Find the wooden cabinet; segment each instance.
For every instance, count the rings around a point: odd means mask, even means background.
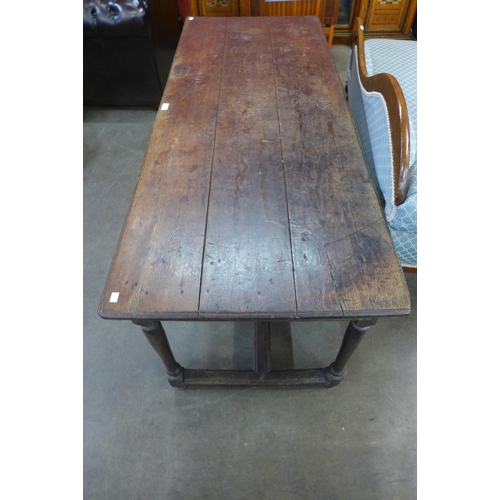
[[[417,4],[417,0],[365,0],[361,2],[362,8],[360,11],[360,17],[364,20],[365,34],[400,35],[405,35],[409,34],[415,13]]]
[[[353,32],[354,22],[357,17],[361,17],[364,21],[365,32],[366,38],[375,37],[411,38],[411,28],[416,12],[417,0],[326,0],[324,20],[325,24],[335,23],[334,44],[350,44]]]
[[[339,44],[350,44],[355,20],[359,16],[364,20],[365,32],[366,37],[386,37],[409,38],[417,6],[417,0],[309,0],[287,1],[245,0],[189,0],[192,16],[258,16],[281,15],[317,15],[325,25],[335,24],[334,43]]]

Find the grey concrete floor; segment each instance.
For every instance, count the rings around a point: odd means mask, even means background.
[[[410,317],[382,319],[369,332],[347,366],[344,382],[332,389],[230,388],[191,388],[181,392],[168,386],[165,369],[137,326],[127,322],[101,320],[97,313],[98,303],[157,112],[149,109],[85,108],[84,113],[84,225],[84,389],[84,436],[83,447],[84,499],[121,499],[175,500],[186,499],[369,499],[380,500],[417,498],[417,411],[417,275],[406,275],[412,302]],[[175,322],[164,325],[179,363],[189,367],[250,368],[252,324]],[[347,322],[295,322],[290,330],[278,324],[273,334],[273,361],[275,367],[321,367],[333,361]],[[334,47],[331,51],[343,79],[348,47]]]

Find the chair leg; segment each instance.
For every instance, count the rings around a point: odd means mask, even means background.
[[[329,48],[332,48],[333,42],[334,25],[333,22],[330,26],[328,34],[328,44]]]

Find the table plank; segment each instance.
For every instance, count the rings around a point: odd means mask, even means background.
[[[244,317],[296,317],[296,311],[290,239],[277,110],[271,38],[268,19],[242,17],[232,19],[228,25],[221,86],[221,92],[210,197],[200,307],[200,313],[205,317],[220,315]]]
[[[405,281],[385,220],[382,220],[363,228],[331,245],[326,245],[326,253],[334,251],[336,256],[333,266],[332,274],[336,284],[343,309],[344,317],[349,318],[378,317],[401,315],[410,313],[410,302]]]
[[[204,237],[216,123],[222,62],[222,55],[224,51],[226,19],[195,18],[185,25],[161,103],[169,103],[168,109],[158,112],[152,135],[138,179],[131,205],[113,261],[100,306],[100,315],[107,318],[153,318],[197,317]],[[115,304],[109,301],[112,291],[120,294]],[[199,50],[206,45],[210,47],[209,51]]]
[[[284,17],[272,18],[273,53],[276,71],[277,94],[295,274],[298,316],[303,317],[352,317],[393,313],[399,309],[403,315],[409,311],[409,300],[403,274],[390,241],[390,237],[354,127],[333,60],[329,52],[319,20],[314,17],[303,18],[299,21]],[[362,255],[367,261],[352,260],[354,247],[356,251],[354,257]]]

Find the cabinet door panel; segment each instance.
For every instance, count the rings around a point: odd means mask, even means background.
[[[398,33],[405,34],[405,21],[408,14],[413,15],[411,11],[414,13],[414,8],[416,4],[416,0],[371,0],[368,9],[368,14],[365,23],[365,33],[382,32],[388,32],[396,34]]]
[[[202,16],[206,16],[225,17],[229,16],[233,17],[239,15],[238,0],[198,0],[200,15]]]

